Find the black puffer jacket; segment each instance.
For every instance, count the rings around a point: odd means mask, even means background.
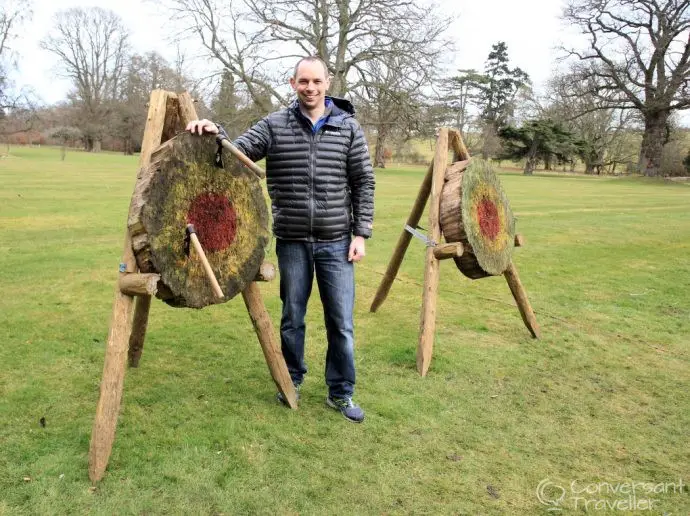
[[[254,161],[266,158],[267,187],[272,203],[273,231],[277,238],[308,241],[330,241],[344,238],[352,234],[367,238],[371,235],[373,218],[374,176],[366,143],[361,127],[354,117],[354,108],[347,100],[326,97],[331,100],[329,117],[326,123],[314,133],[311,122],[301,112],[297,104],[269,115],[232,142]]]

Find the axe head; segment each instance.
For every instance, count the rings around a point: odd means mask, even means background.
[[[197,233],[193,224],[188,224],[185,231],[184,246],[184,253],[188,258],[190,254],[190,250],[191,234]]]

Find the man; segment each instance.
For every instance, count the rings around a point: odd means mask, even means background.
[[[272,203],[273,224],[280,275],[280,294],[283,305],[280,330],[282,352],[292,379],[298,392],[307,370],[304,360],[305,315],[315,273],[323,306],[328,343],[325,376],[329,391],[325,404],[339,411],[348,421],[361,422],[364,418],[364,411],[352,401],[355,379],[353,324],[354,290],[354,263],[365,257],[365,240],[371,236],[373,216],[374,176],[363,131],[354,117],[354,108],[348,101],[326,96],[330,81],[326,64],[318,57],[305,57],[296,64],[290,84],[298,97],[290,107],[270,114],[232,143],[254,161],[266,158],[267,187]],[[219,128],[209,120],[192,121],[186,129],[192,132],[219,134]],[[278,400],[286,402],[279,392]]]

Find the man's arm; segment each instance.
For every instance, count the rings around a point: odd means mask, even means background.
[[[355,237],[350,245],[349,257],[350,261],[359,261],[365,254],[365,247],[364,240],[371,236],[373,224],[374,206],[374,194],[375,180],[368,149],[362,128],[357,124],[348,154],[347,164],[348,182],[350,187],[353,213],[353,233]]]
[[[348,182],[350,187],[353,212],[353,235],[369,238],[372,232],[374,209],[374,194],[375,180],[367,145],[362,128],[358,124],[349,151],[347,161]]]
[[[237,147],[248,157],[255,162],[265,157],[271,144],[272,139],[272,135],[267,118],[264,118],[232,142]]]

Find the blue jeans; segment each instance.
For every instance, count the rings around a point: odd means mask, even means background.
[[[276,247],[280,276],[280,295],[283,305],[280,331],[282,352],[294,385],[300,385],[307,370],[304,360],[305,326],[305,315],[315,272],[323,308],[328,344],[326,359],[325,376],[331,398],[352,397],[355,382],[353,316],[354,298],[354,266],[347,258],[350,242],[349,238],[332,242],[307,242],[276,239]]]

